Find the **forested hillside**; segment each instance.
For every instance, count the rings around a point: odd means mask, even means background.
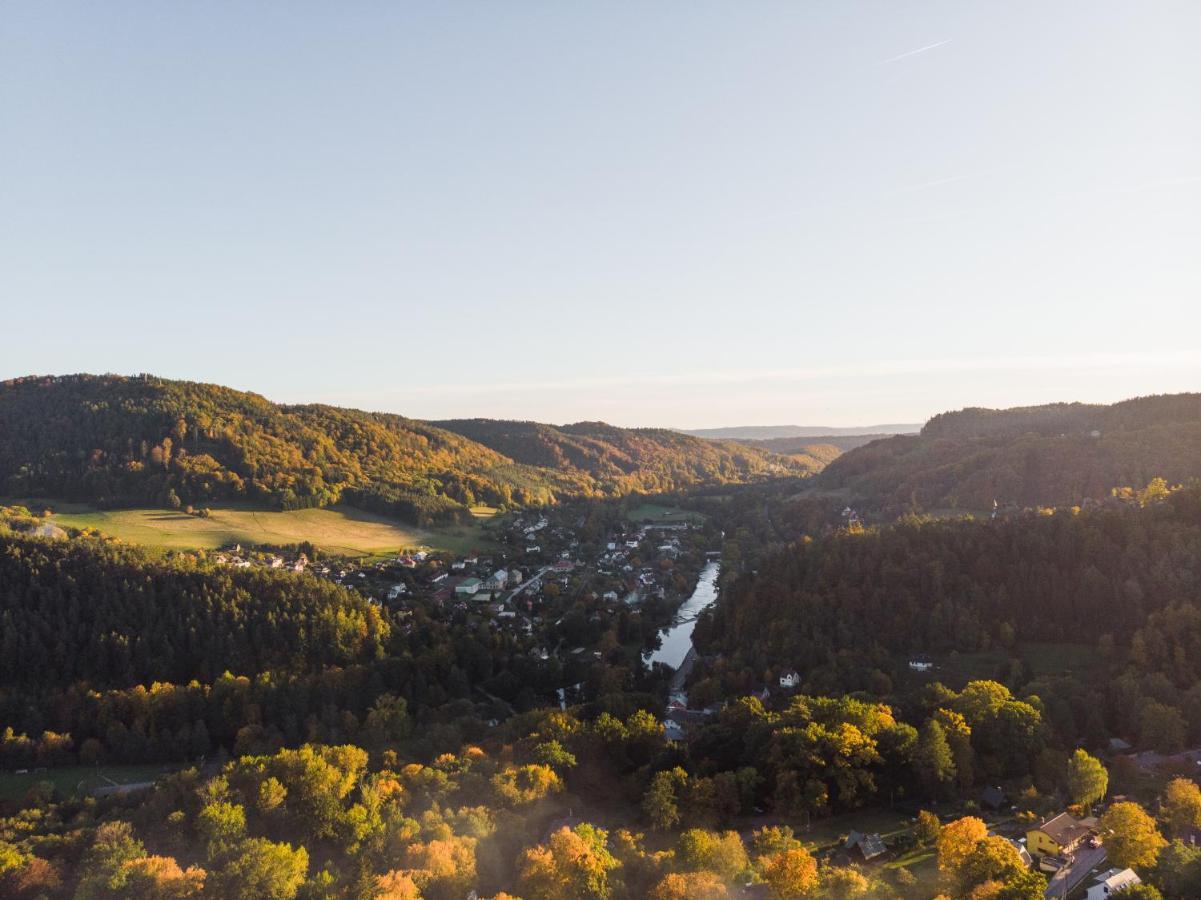
[[[432,424],[464,436],[522,464],[572,473],[593,480],[605,494],[669,491],[693,483],[719,483],[745,480],[748,474],[782,473],[785,462],[735,442],[702,440],[667,429],[621,429],[599,422],[584,422],[556,427],[539,423],[480,419],[439,421]]]
[[[0,495],[53,497],[112,505],[181,503],[200,505],[220,500],[249,499],[286,509],[326,505],[341,500],[422,523],[463,517],[470,505],[531,505],[574,496],[611,496],[637,491],[669,490],[700,483],[741,481],[797,469],[791,461],[768,453],[659,431],[627,431],[602,425],[583,425],[561,430],[542,426],[528,427],[556,438],[496,442],[499,452],[466,435],[400,416],[314,405],[280,406],[256,395],[218,386],[156,378],[80,375],[54,378],[31,377],[0,383]]]
[[[99,688],[162,681],[213,681],[225,671],[303,673],[374,660],[383,655],[390,624],[360,594],[314,576],[285,574],[262,568],[234,569],[152,559],[136,548],[94,539],[40,541],[0,531],[0,624],[0,684],[4,688],[66,686],[81,680]]]
[[[1138,503],[1084,512],[1029,513],[993,521],[911,519],[869,531],[846,530],[799,542],[758,563],[758,572],[730,583],[712,618],[699,623],[696,636],[727,655],[726,671],[760,674],[774,668],[794,668],[806,674],[807,685],[826,692],[860,689],[884,690],[905,671],[905,660],[914,654],[947,654],[1011,649],[1022,641],[1086,644],[1100,667],[1096,680],[1046,691],[1044,701],[1059,712],[1064,740],[1100,740],[1112,733],[1134,738],[1147,726],[1139,717],[1151,702],[1167,706],[1178,723],[1177,745],[1188,732],[1201,738],[1201,613],[1196,605],[1201,585],[1201,488],[1189,488]]]
[[[1201,393],[1139,398],[1111,405],[1062,404],[1005,410],[969,409],[933,417],[918,435],[900,435],[855,449],[830,464],[821,475],[820,484],[828,489],[846,488],[857,501],[887,513],[910,509],[933,510],[944,508],[972,510],[991,508],[995,499],[1001,506],[1071,505],[1108,496],[1114,486],[1146,483],[1159,475],[1176,484],[1201,475]]]
[[[201,553],[157,559],[134,547],[87,536],[47,539],[16,531],[0,524],[0,733],[7,725],[18,733],[71,735],[51,754],[56,761],[99,758],[122,763],[182,759],[215,750],[246,752],[309,740],[358,740],[371,706],[389,691],[417,715],[457,700],[454,715],[481,729],[471,697],[471,684],[508,696],[550,692],[539,671],[557,672],[519,651],[512,636],[454,632],[448,623],[430,620],[419,606],[397,616],[357,592],[317,577],[266,568],[240,569],[206,562]],[[26,743],[0,741],[0,767],[23,765]],[[442,747],[457,745],[464,735],[447,723],[422,735]]]

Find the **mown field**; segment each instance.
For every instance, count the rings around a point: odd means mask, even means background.
[[[1047,675],[1071,675],[1087,679],[1090,672],[1105,664],[1093,647],[1083,644],[1044,642],[1021,642],[1012,651],[999,648],[995,650],[970,653],[956,653],[934,657],[935,669],[927,674],[908,676],[915,680],[940,681],[957,690],[971,680],[1004,680],[1016,660],[1032,678]]]
[[[705,517],[700,513],[672,506],[668,506],[652,503],[642,503],[636,506],[631,507],[627,513],[627,519],[632,522],[639,523],[650,522],[656,524],[668,524],[701,523]]]
[[[282,545],[309,541],[325,552],[346,555],[393,555],[400,550],[426,547],[460,552],[489,544],[487,529],[491,511],[478,510],[472,524],[425,529],[419,528],[347,506],[287,511],[271,511],[239,506],[214,507],[208,519],[164,509],[145,508],[103,511],[83,504],[50,503],[54,522],[64,527],[91,528],[129,543],[167,550],[214,549],[236,543]]]
[[[71,766],[47,768],[39,771],[33,770],[20,774],[8,771],[0,771],[0,801],[21,799],[32,787],[40,782],[50,782],[60,796],[65,797],[86,795],[99,788],[116,785],[139,784],[156,780],[174,771],[176,767],[160,765],[120,765],[116,766]]]

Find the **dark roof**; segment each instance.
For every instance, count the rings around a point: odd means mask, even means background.
[[[1006,803],[1007,798],[1004,792],[1000,787],[994,786],[988,786],[983,789],[980,796],[981,802],[985,805],[997,810]]]
[[[1044,831],[1056,844],[1062,846],[1069,845],[1081,839],[1090,833],[1089,827],[1074,819],[1069,813],[1064,812],[1045,821],[1038,826],[1038,830]]]
[[[886,852],[886,847],[879,833],[863,834],[853,830],[849,835],[844,845],[845,850],[851,850],[857,847],[865,860],[869,860]]]
[[[886,852],[886,847],[882,838],[878,833],[872,833],[864,836],[859,844],[859,848],[865,860],[869,860]]]

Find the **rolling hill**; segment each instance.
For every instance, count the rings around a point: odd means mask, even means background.
[[[676,489],[700,483],[736,482],[804,471],[788,458],[735,444],[709,442],[667,431],[620,429],[594,422],[560,428],[529,423],[486,422],[433,424],[396,415],[317,405],[278,405],[257,395],[219,386],[145,376],[77,375],[58,377],[29,377],[0,382],[0,494],[59,498],[110,506],[195,504],[244,499],[281,509],[320,507],[342,502],[420,523],[464,519],[474,503],[500,506],[542,504],[573,496],[607,496]]]
[[[1106,498],[1115,486],[1142,486],[1157,475],[1178,484],[1201,476],[1201,393],[1136,398],[1111,405],[1059,404],[1002,410],[970,408],[933,417],[917,435],[898,435],[857,448],[834,460],[818,478],[819,487],[844,490],[867,506],[894,512],[905,508],[982,510],[991,507],[994,500],[1004,506],[1067,505]]]
[[[776,426],[735,426],[701,429],[680,429],[681,433],[708,439],[751,441],[763,441],[775,439],[848,437],[865,435],[872,436],[915,433],[922,429],[920,422],[851,427],[780,425]]]

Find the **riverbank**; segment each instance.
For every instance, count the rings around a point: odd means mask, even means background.
[[[711,560],[702,569],[692,595],[682,604],[676,615],[674,625],[660,632],[660,647],[645,660],[649,666],[660,662],[678,671],[687,663],[692,652],[692,635],[698,616],[716,601],[718,577],[720,573],[720,563]]]

